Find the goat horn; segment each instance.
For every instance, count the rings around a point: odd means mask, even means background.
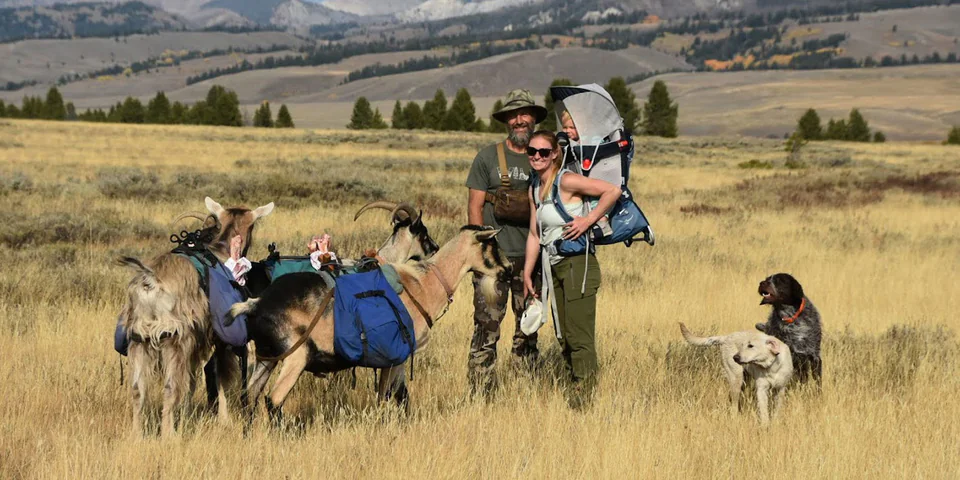
[[[394,208],[392,212],[392,217],[395,221],[402,220],[397,218],[397,213],[402,212],[406,213],[408,218],[414,223],[419,218],[419,214],[416,208],[411,204],[406,202],[402,202]]]
[[[209,214],[205,214],[198,212],[184,212],[173,220],[171,224],[175,225],[185,218],[192,218],[202,221],[200,222],[205,222],[210,215]]]
[[[375,201],[369,203],[365,205],[355,214],[354,221],[356,221],[366,210],[376,208],[383,209],[388,211],[395,212],[398,207],[397,203],[385,201]]]

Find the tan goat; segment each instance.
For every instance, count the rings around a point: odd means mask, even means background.
[[[199,368],[209,356],[214,345],[208,300],[194,265],[181,255],[166,252],[145,263],[130,257],[121,258],[121,263],[134,267],[138,271],[127,287],[127,301],[120,316],[129,338],[130,381],[134,432],[141,436],[143,431],[142,413],[148,392],[147,387],[158,368],[162,374],[162,394],[161,435],[165,437],[175,433],[176,415],[182,407],[195,382]],[[252,210],[243,207],[225,208],[207,196],[205,202],[208,210],[217,221],[215,238],[207,247],[222,262],[229,258],[229,240],[239,235],[244,256],[249,247],[255,222],[273,212],[274,204],[270,203]],[[226,349],[218,349],[218,403],[221,421],[229,418],[223,387],[238,369]]]
[[[267,406],[272,418],[279,422],[281,405],[303,371],[319,374],[350,368],[334,353],[334,322],[332,301],[324,301],[329,291],[321,280],[312,280],[311,275],[294,278],[290,275],[279,279],[258,299],[236,304],[231,311],[232,316],[247,314],[249,336],[256,344],[259,360],[250,382],[250,419],[255,411],[257,400],[273,371],[280,362],[276,357],[285,356],[275,384],[267,399]],[[489,299],[495,295],[493,280],[511,266],[494,238],[499,231],[467,226],[428,260],[404,264],[394,263],[405,290],[400,297],[412,317],[417,349],[425,346],[434,320],[444,313],[453,299],[453,291],[462,278],[472,271],[485,276],[482,286]],[[404,366],[400,365],[383,371],[378,388],[380,398],[393,397],[403,404],[406,397]],[[314,318],[319,315],[318,321],[310,328]]]

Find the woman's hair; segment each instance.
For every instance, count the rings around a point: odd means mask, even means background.
[[[541,187],[541,201],[543,196],[551,187],[562,166],[563,158],[560,149],[558,139],[555,133],[547,130],[538,130],[531,135],[530,139],[531,143],[534,138],[543,138],[549,142],[555,155],[552,165],[554,169],[552,173],[548,175]]]

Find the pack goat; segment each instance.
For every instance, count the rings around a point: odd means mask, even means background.
[[[419,260],[431,257],[440,248],[430,236],[427,228],[422,221],[422,212],[418,212],[411,204],[404,202],[399,204],[385,201],[377,201],[366,204],[355,214],[354,222],[365,212],[372,209],[383,209],[391,212],[393,231],[392,235],[382,244],[376,253],[387,262],[403,262],[409,260]]]
[[[175,433],[177,416],[194,384],[200,365],[209,357],[214,345],[208,299],[195,267],[189,260],[178,254],[164,253],[146,262],[130,257],[121,258],[120,263],[134,268],[137,272],[127,287],[127,300],[120,315],[129,340],[130,382],[134,432],[141,436],[143,432],[142,412],[148,393],[147,386],[158,369],[162,374],[161,436],[167,437]],[[275,205],[271,203],[252,210],[243,207],[225,208],[207,196],[204,203],[217,224],[210,228],[216,235],[206,247],[222,262],[229,258],[230,239],[240,235],[243,256],[249,247],[255,223],[273,211]],[[217,363],[219,413],[221,420],[228,420],[224,385],[234,378],[238,368],[225,348],[219,348]]]
[[[320,313],[328,288],[318,276],[291,274],[278,279],[259,300],[236,304],[230,312],[234,316],[246,313],[251,337],[264,360],[259,360],[250,382],[249,418],[252,422],[258,400],[271,374],[280,362],[270,359],[286,354],[276,381],[266,401],[271,418],[278,424],[283,403],[302,372],[307,371],[318,375],[350,368],[334,351],[334,323],[332,302]],[[412,317],[417,348],[427,345],[431,325],[448,307],[456,286],[470,271],[483,275],[482,287],[488,299],[495,297],[494,279],[511,267],[496,241],[497,230],[465,226],[430,259],[402,264],[394,263],[405,291],[400,297]],[[383,370],[378,386],[378,398],[383,399],[392,397],[399,403],[406,405],[405,366],[401,365]],[[290,352],[292,346],[305,334],[306,341]],[[316,315],[321,315],[318,322],[311,331],[308,326]]]

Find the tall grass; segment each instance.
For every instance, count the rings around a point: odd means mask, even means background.
[[[73,124],[15,121],[0,126],[0,375],[0,478],[126,477],[461,478],[644,478],[648,477],[771,478],[957,478],[960,447],[960,348],[956,335],[960,305],[955,279],[960,267],[960,160],[947,147],[909,144],[865,145],[823,143],[805,152],[804,170],[787,169],[779,142],[717,139],[642,140],[632,185],[658,233],[658,246],[606,247],[598,255],[603,268],[598,335],[601,373],[595,402],[587,411],[571,411],[564,401],[565,373],[550,326],[541,333],[544,367],[533,373],[513,364],[506,339],[500,343],[500,392],[488,402],[468,397],[465,362],[472,328],[469,286],[461,286],[452,309],[433,330],[431,344],[418,356],[409,415],[375,404],[371,372],[359,371],[356,390],[348,379],[302,377],[286,405],[287,426],[279,432],[260,419],[244,438],[239,421],[224,427],[203,411],[200,391],[177,441],[130,437],[128,386],[119,384],[119,363],[110,338],[129,273],[112,262],[119,255],[147,256],[170,249],[171,220],[181,212],[201,209],[206,194],[225,204],[277,202],[278,208],[256,231],[251,257],[265,257],[267,242],[277,242],[283,252],[301,252],[312,234],[330,231],[343,256],[355,255],[389,235],[388,219],[373,214],[353,223],[353,212],[369,199],[410,200],[424,207],[426,224],[442,243],[465,221],[465,175],[476,149],[497,136],[382,132],[256,132],[209,128]],[[780,270],[797,276],[824,317],[824,392],[794,389],[770,429],[759,428],[752,403],[738,416],[729,415],[717,353],[683,344],[676,322],[682,321],[699,334],[749,329],[768,314],[756,293],[757,281]],[[737,165],[749,159],[770,163],[770,169],[743,169]],[[509,338],[513,329],[510,315],[501,332]]]

